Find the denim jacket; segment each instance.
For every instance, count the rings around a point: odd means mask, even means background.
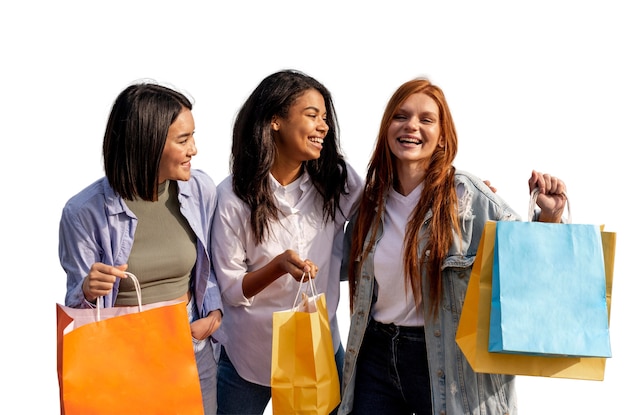
[[[64,304],[71,307],[80,308],[94,307],[83,298],[82,283],[92,264],[98,262],[114,265],[125,264],[129,257],[137,224],[137,218],[111,186],[106,178],[101,178],[70,199],[63,208],[59,231],[59,254],[60,262],[67,275],[67,291]],[[216,187],[211,178],[203,171],[194,169],[189,181],[178,181],[178,198],[182,215],[187,219],[197,238],[197,261],[192,272],[192,285],[197,308],[201,317],[206,317],[210,311],[218,309],[223,310],[220,292],[209,255],[212,219],[216,206]],[[104,297],[104,307],[113,307],[119,288],[119,279],[117,279],[111,292]]]
[[[433,414],[510,415],[517,413],[516,395],[513,376],[507,375],[475,373],[454,340],[472,267],[485,223],[489,220],[520,220],[519,216],[498,196],[492,192],[478,177],[457,170],[455,177],[456,186],[459,197],[459,214],[462,237],[460,246],[457,234],[443,264],[443,296],[437,317],[433,317],[428,311],[430,307],[429,289],[426,279],[422,276],[422,286],[425,315],[425,331],[429,368]],[[376,284],[372,251],[362,265],[357,281],[343,371],[342,400],[339,411],[339,415],[350,413],[353,405],[355,382],[356,363],[370,315]],[[352,228],[349,224],[344,244],[344,262],[342,266],[342,279],[347,280],[347,260],[350,249]],[[421,232],[423,236],[433,212],[428,212]],[[384,231],[381,224],[378,229],[374,250]],[[421,243],[417,250],[422,251],[425,243]]]

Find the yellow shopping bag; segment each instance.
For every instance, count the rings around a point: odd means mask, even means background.
[[[492,353],[488,352],[492,288],[492,269],[494,250],[496,222],[489,221],[485,225],[470,278],[455,340],[475,372],[491,373],[591,380],[604,380],[606,358],[594,357],[560,357],[538,356]],[[610,310],[616,238],[616,233],[608,232],[601,232],[606,276],[606,298],[610,318]]]
[[[291,309],[273,313],[273,332],[271,378],[272,406],[274,415],[328,415],[340,403],[340,387],[325,298],[325,293],[316,294],[313,279],[309,283],[314,295],[309,297],[299,290],[294,305]],[[301,293],[303,300],[296,304]]]

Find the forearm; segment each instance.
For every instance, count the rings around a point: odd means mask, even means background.
[[[245,297],[250,298],[256,295],[281,276],[285,274],[285,272],[280,266],[276,258],[265,266],[255,271],[249,272],[245,275],[242,284],[242,290]]]

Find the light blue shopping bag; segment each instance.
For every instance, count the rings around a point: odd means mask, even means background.
[[[558,355],[576,357],[611,357],[608,314],[606,296],[606,279],[600,226],[565,223],[561,224],[530,222],[498,222],[496,228],[493,269],[492,305],[490,318],[489,351],[494,352],[536,355]]]

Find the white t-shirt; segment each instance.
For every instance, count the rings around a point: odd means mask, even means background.
[[[306,172],[295,182],[283,187],[273,179],[272,184],[278,209],[282,212],[278,222],[270,222],[270,235],[262,244],[257,246],[250,225],[250,209],[233,193],[230,175],[218,187],[218,206],[214,219],[212,235],[212,257],[224,304],[224,315],[221,328],[228,338],[225,345],[229,357],[241,378],[257,384],[270,386],[272,346],[272,313],[292,308],[298,289],[298,282],[289,273],[280,277],[253,298],[244,297],[242,289],[243,278],[246,273],[263,267],[278,255],[289,249],[296,251],[301,258],[313,261],[319,268],[315,281],[317,291],[325,294],[334,346],[338,349],[341,340],[336,315],[340,290],[340,271],[345,223],[352,213],[362,190],[362,180],[352,167],[348,166],[348,195],[341,198],[334,222],[327,223],[323,221],[322,199]]]
[[[374,255],[374,273],[377,283],[377,301],[373,304],[371,314],[376,321],[387,324],[392,323],[401,326],[424,326],[423,307],[416,308],[411,286],[406,284],[404,269],[404,240],[407,223],[413,210],[419,201],[424,184],[420,184],[406,197],[391,188],[387,197],[383,225],[383,235],[376,247]]]

